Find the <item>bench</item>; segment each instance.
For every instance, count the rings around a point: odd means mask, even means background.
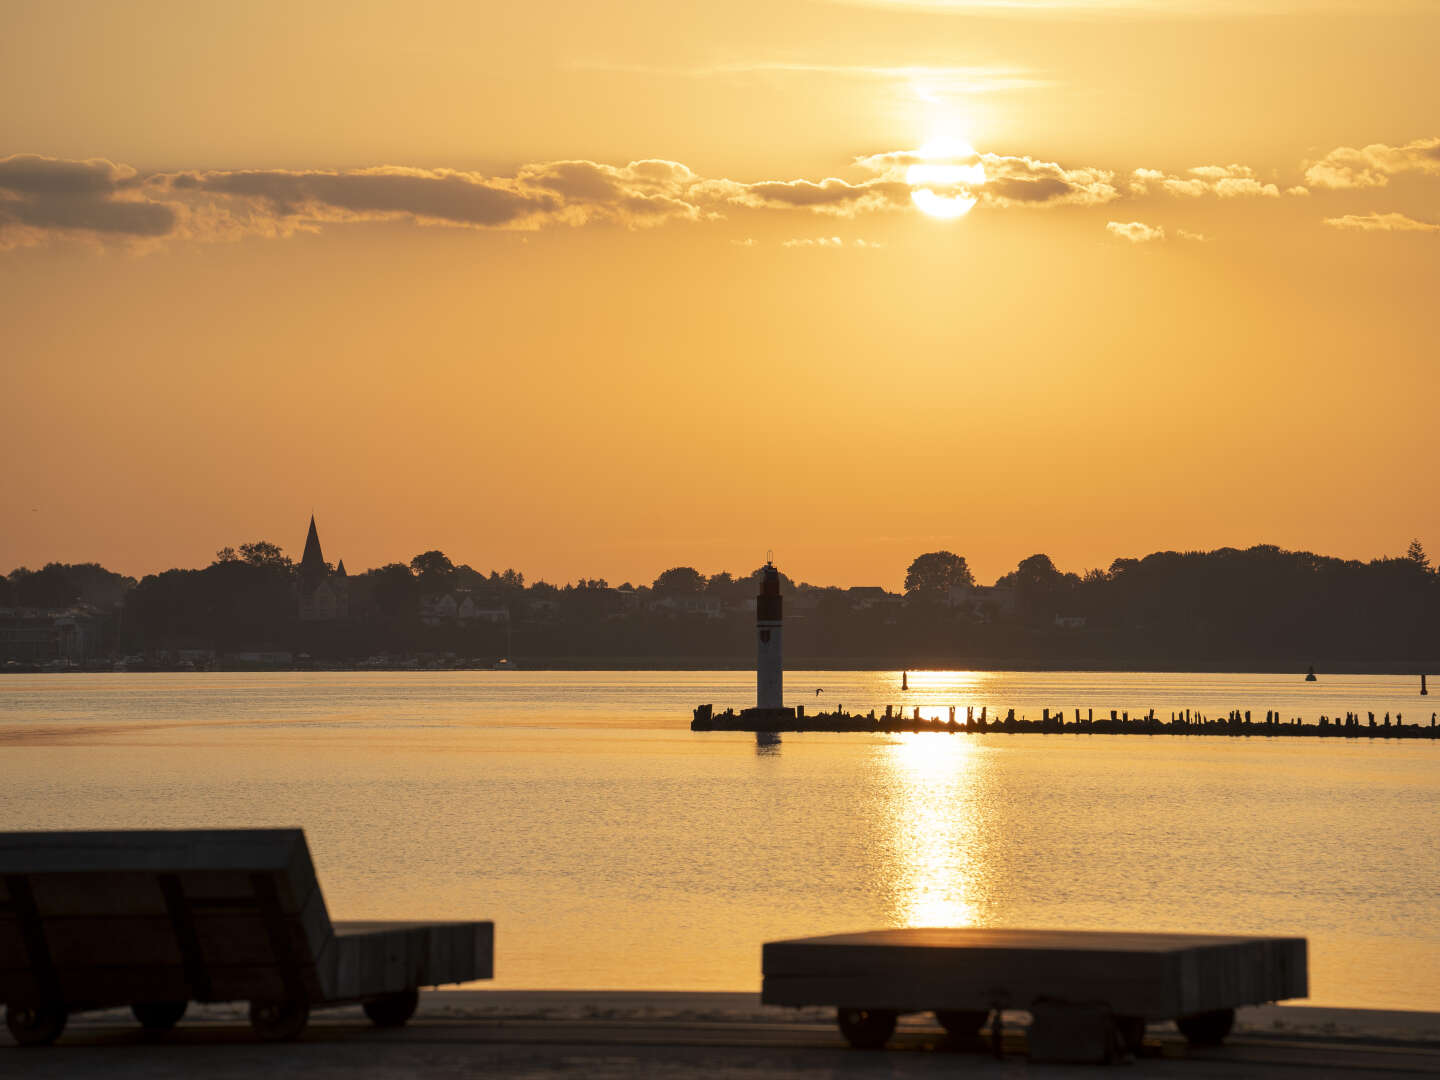
[[[1219,1044],[1231,1030],[1236,1006],[1307,996],[1307,944],[1304,938],[977,928],[912,928],[845,934],[765,943],[762,952],[762,1002],[778,1006],[836,1006],[840,1031],[857,1048],[881,1048],[893,1033],[898,1014],[932,1011],[952,1038],[976,1037],[992,1010],[998,1013],[991,1030],[998,1050],[999,1009],[1032,1010],[1032,1053],[1038,1029],[1067,1007],[1110,1018],[1123,1046],[1138,1051],[1148,1020],[1173,1020],[1192,1044]]]
[[[359,1003],[377,1026],[402,1026],[415,1011],[419,988],[493,977],[493,924],[489,922],[331,922],[302,829],[0,833],[0,997],[10,1032],[20,1045],[46,1045],[59,1037],[70,1013],[128,1005],[144,1029],[166,1031],[181,1019],[189,1002],[248,1001],[251,1025],[263,1040],[293,1039],[302,1032],[314,1007]]]

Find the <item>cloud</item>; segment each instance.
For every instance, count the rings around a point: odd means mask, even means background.
[[[132,182],[136,174],[132,168],[99,158],[81,161],[59,159],[31,154],[18,154],[0,159],[0,190],[24,196],[96,196],[113,194],[122,186]]]
[[[724,200],[735,193],[724,181],[719,190],[681,163],[643,159],[621,167],[577,159],[526,165],[507,178],[449,169],[421,169],[391,166],[352,170],[197,170],[138,175],[133,168],[101,160],[69,161],[21,155],[0,160],[0,233],[10,245],[68,231],[150,238],[168,236],[203,240],[232,239],[244,235],[282,236],[335,223],[402,220],[424,225],[493,229],[521,229],[606,222],[635,227],[715,216]]]
[[[754,208],[787,209],[804,209],[816,212],[848,217],[859,213],[908,205],[911,188],[903,182],[879,179],[855,183],[836,178],[828,178],[819,182],[810,180],[766,181],[748,184],[725,182],[712,190],[725,193],[725,200],[733,205]]]
[[[165,235],[175,227],[176,209],[164,202],[148,200],[138,189],[135,169],[103,159],[67,160],[22,153],[0,159],[0,234],[15,233],[17,241],[28,242],[52,230],[85,232],[123,238],[152,238]]]
[[[620,168],[585,160],[571,160],[524,166],[517,172],[516,183],[523,189],[532,189],[560,199],[576,223],[599,219],[628,224],[655,224],[668,219],[699,220],[707,213],[693,195],[704,181],[684,164],[661,159],[644,159]]]
[[[1179,239],[1200,242],[1207,242],[1209,237],[1204,234],[1184,229],[1176,229],[1176,235]]]
[[[1130,193],[1139,196],[1147,195],[1153,190],[1176,197],[1198,198],[1210,195],[1226,198],[1254,196],[1265,197],[1279,197],[1280,191],[1276,184],[1262,181],[1249,166],[1233,164],[1222,166],[1195,166],[1182,175],[1172,175],[1159,170],[1142,168],[1133,170],[1127,186]]]
[[[1070,168],[1024,156],[1004,156],[984,153],[981,157],[987,180],[981,191],[982,201],[987,205],[1001,207],[1020,205],[1099,205],[1119,198],[1120,194],[1114,183],[1116,175],[1111,171],[1090,167]]]
[[[822,248],[835,249],[849,247],[859,249],[876,249],[886,246],[881,242],[867,241],[860,238],[847,242],[838,237],[822,237],[813,238],[800,238],[790,239],[782,242],[781,246],[785,248]]]
[[[1154,193],[1190,198],[1278,197],[1279,189],[1243,165],[1197,166],[1178,176],[1142,167],[1119,179],[1114,171],[1096,166],[1065,164],[1026,154],[981,153],[961,143],[938,141],[916,150],[897,150],[855,157],[850,177],[781,177],[749,181],[703,176],[676,160],[640,159],[621,166],[579,158],[527,163],[506,176],[444,168],[426,169],[389,165],[350,170],[296,169],[181,170],[146,174],[106,159],[66,160],[24,154],[0,159],[0,246],[32,245],[63,234],[135,243],[170,237],[200,241],[230,240],[248,236],[281,237],[347,223],[380,222],[489,230],[528,230],[606,224],[630,229],[769,214],[852,219],[875,213],[914,212],[920,195],[989,210],[1101,206]]]
[[[1416,140],[1398,147],[1380,143],[1371,144],[1362,148],[1338,147],[1317,161],[1306,163],[1305,182],[1309,187],[1333,190],[1357,189],[1387,186],[1391,176],[1411,172],[1440,177],[1440,136]]]
[[[1417,220],[1397,212],[1383,213],[1373,212],[1365,215],[1350,214],[1341,217],[1325,219],[1325,224],[1339,229],[1359,231],[1413,232],[1440,232],[1440,224]]]
[[[983,171],[983,181],[966,181],[962,186],[986,205],[998,208],[1022,206],[1099,205],[1120,198],[1113,171],[1090,167],[1068,167],[1030,157],[980,153],[962,147],[959,152],[940,158],[920,150],[893,151],[856,158],[856,164],[877,173],[903,189],[906,200],[911,186],[905,183],[905,175],[913,166],[956,165],[968,168],[978,165]]]
[[[1137,244],[1164,240],[1166,236],[1164,228],[1160,226],[1153,226],[1137,221],[1125,223],[1111,221],[1106,224],[1106,230],[1116,236]]]
[[[559,210],[563,200],[553,192],[450,170],[425,170],[385,167],[347,172],[271,170],[187,172],[156,177],[147,186],[177,197],[218,196],[250,204],[283,218],[296,218],[315,222],[383,219],[402,215],[426,223],[492,227],[518,224],[533,216]]]

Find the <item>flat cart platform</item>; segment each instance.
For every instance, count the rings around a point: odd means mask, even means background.
[[[419,988],[493,977],[493,925],[490,921],[331,922],[303,831],[294,829],[0,833],[0,995],[10,1032],[20,1046],[48,1045],[60,1036],[70,1014],[127,1004],[146,1031],[164,1032],[180,1021],[190,1002],[249,1001],[252,1026],[263,1040],[293,1040],[303,1031],[312,1008],[358,1002],[372,1022],[383,1027],[403,1026],[417,1006]]]
[[[762,1002],[788,1006],[835,1006],[841,1031],[853,1046],[874,1048],[887,1042],[899,1014],[932,1011],[953,1037],[974,1036],[995,1009],[1037,1010],[1053,1005],[1100,1008],[1112,1016],[1125,1042],[1137,1048],[1148,1020],[1174,1020],[1193,1044],[1216,1044],[1229,1033],[1236,1007],[1307,996],[1307,941],[1303,938],[985,928],[907,928],[767,942],[762,949]]]

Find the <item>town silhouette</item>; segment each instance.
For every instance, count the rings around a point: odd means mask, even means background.
[[[259,541],[224,548],[202,569],[172,569],[136,580],[92,563],[15,569],[0,580],[0,658],[11,671],[84,666],[261,668],[319,666],[485,666],[522,657],[526,666],[745,667],[753,663],[751,636],[758,576],[671,566],[646,584],[589,578],[561,585],[528,580],[516,569],[481,571],[434,550],[358,573],[326,560],[313,517],[298,564],[273,542]],[[990,585],[977,583],[963,556],[946,551],[922,552],[909,564],[900,593],[877,586],[839,587],[780,578],[786,606],[787,655],[792,666],[1129,668],[1163,670],[1334,670],[1404,672],[1440,652],[1440,579],[1418,540],[1401,556],[1359,562],[1268,546],[1150,554],[1079,573],[1062,571],[1044,554],[1031,555]]]

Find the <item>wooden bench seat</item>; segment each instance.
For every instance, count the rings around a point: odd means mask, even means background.
[[[360,1001],[378,1023],[404,1023],[419,987],[472,981],[493,976],[493,924],[489,922],[331,923],[301,829],[257,830],[139,831],[0,834],[0,995],[12,1033],[21,1043],[52,1042],[70,1012],[129,1004],[147,1027],[170,1027],[188,1001],[249,1000],[256,1031],[272,1039],[298,1036],[312,1007]]]

